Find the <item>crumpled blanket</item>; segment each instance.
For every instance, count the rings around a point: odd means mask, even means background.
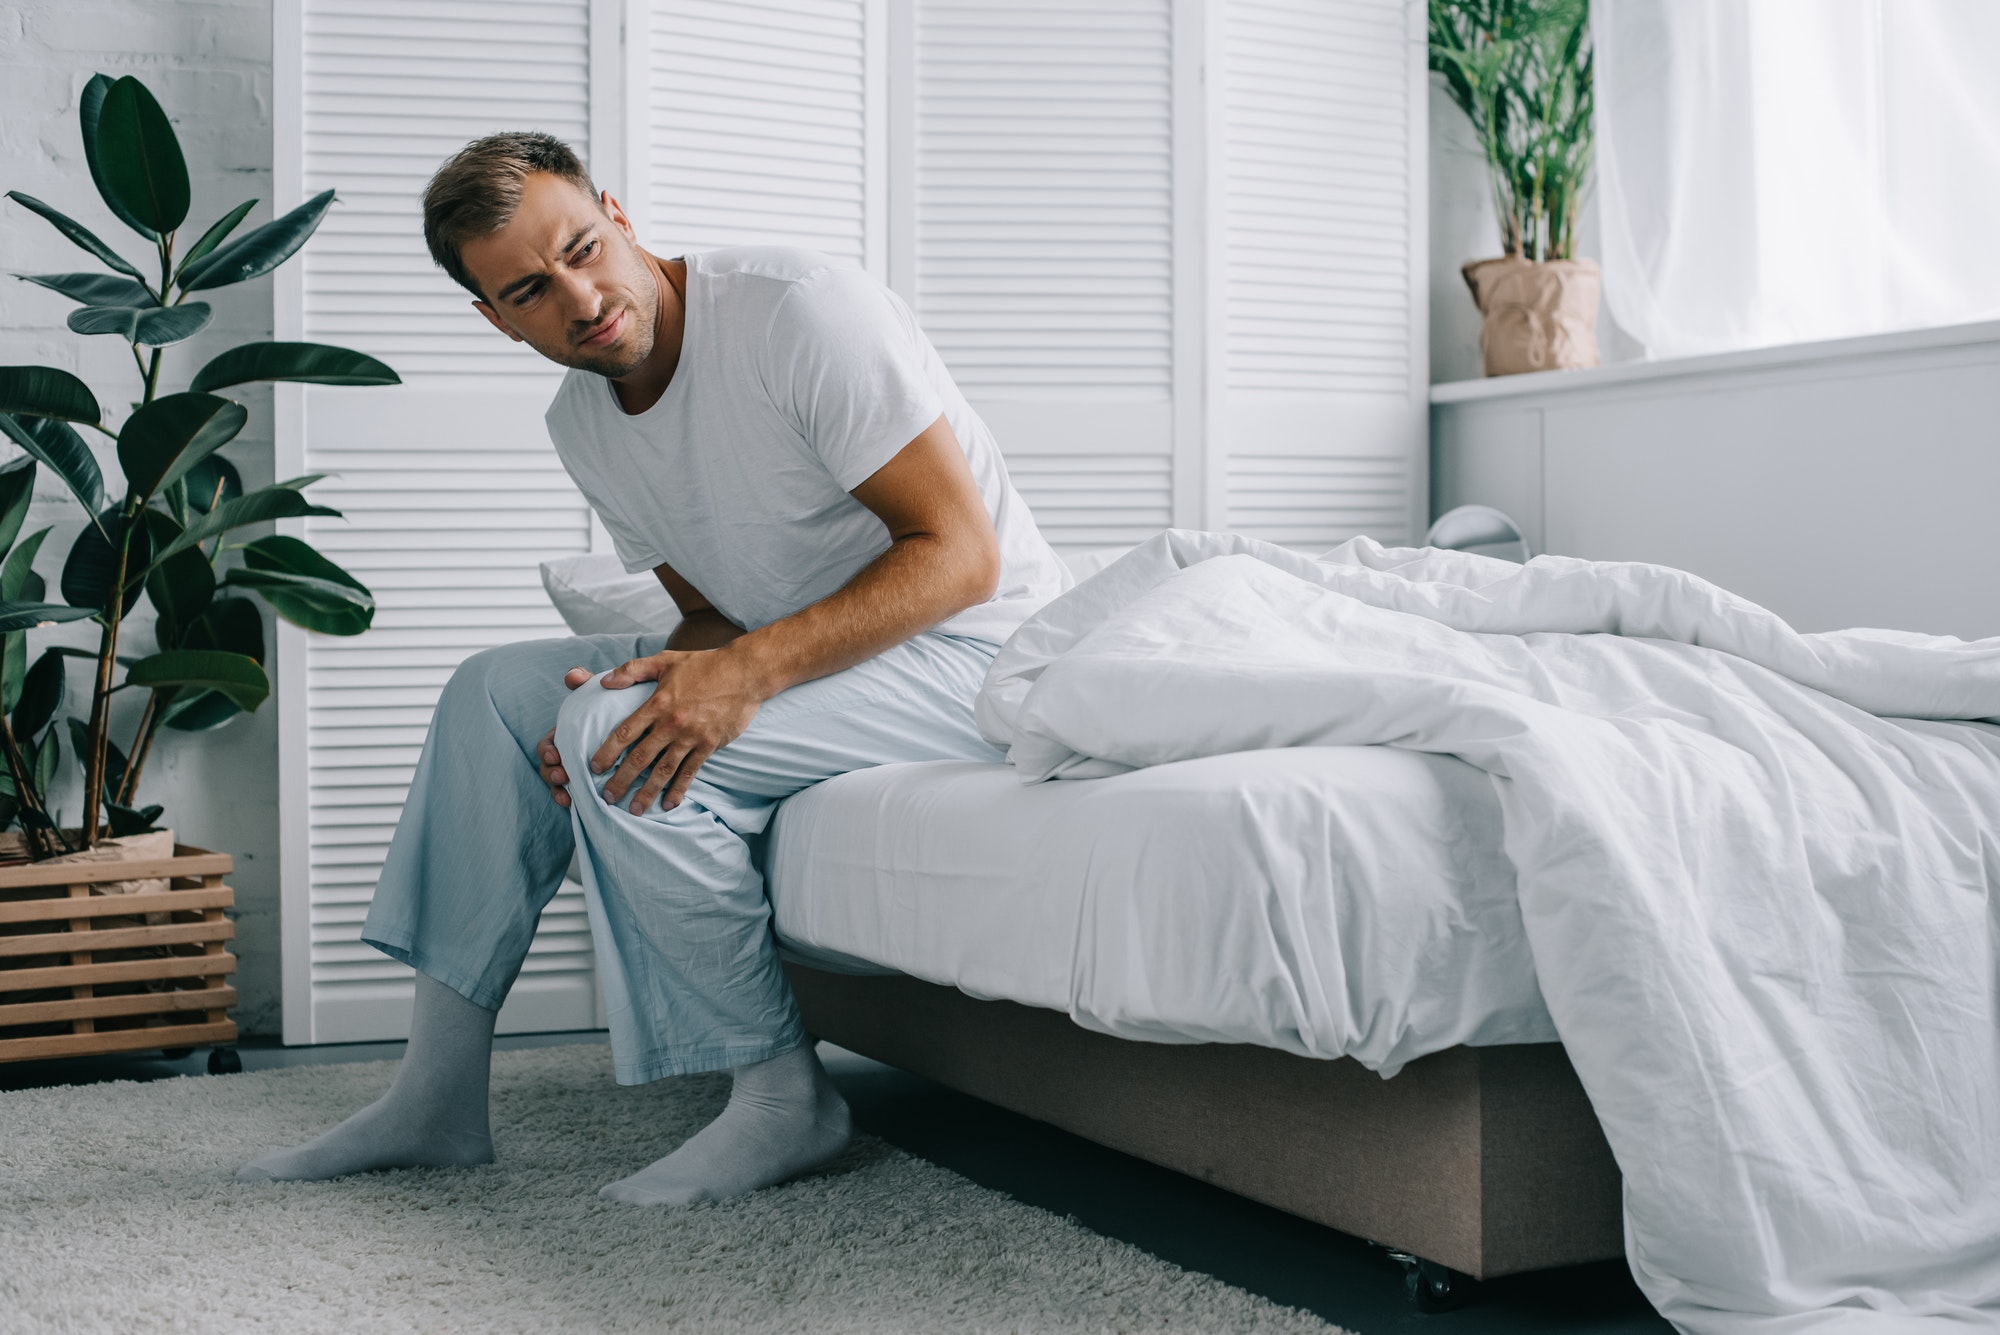
[[[1287,746],[1381,744],[1458,756],[1495,782],[1540,989],[1624,1173],[1628,1260],[1645,1294],[1683,1331],[2000,1329],[2000,726],[2000,638],[1972,642],[1873,629],[1800,635],[1773,614],[1679,570],[1541,556],[1524,567],[1461,553],[1386,548],[1359,538],[1317,560],[1234,535],[1171,531],[1150,541],[1032,617],[999,653],[975,708],[982,729],[1028,780],[1089,777],[1220,752]]]

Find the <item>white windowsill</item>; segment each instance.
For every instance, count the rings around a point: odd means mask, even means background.
[[[2000,321],[1980,322],[1656,361],[1639,361],[1578,370],[1541,372],[1434,384],[1428,393],[1431,404],[1450,404],[1585,391],[1627,384],[1739,370],[1765,369],[1950,347],[2000,343]]]

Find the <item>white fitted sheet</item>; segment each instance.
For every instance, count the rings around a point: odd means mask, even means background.
[[[1156,1042],[1248,1042],[1324,1059],[1350,1055],[1388,1075],[1419,1055],[1456,1045],[1555,1041],[1529,956],[1490,778],[1456,759],[1381,747],[1306,747],[1230,754],[1161,765],[1114,777],[1023,786],[1012,766],[949,761],[879,767],[834,778],[784,803],[766,855],[779,938],[791,956],[824,967],[900,972],[973,994],[1064,1011],[1090,1030]]]

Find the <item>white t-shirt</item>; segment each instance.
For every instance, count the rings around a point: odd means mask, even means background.
[[[934,629],[997,644],[1070,581],[1011,482],[993,435],[967,402],[906,304],[872,278],[806,250],[755,246],[687,255],[686,321],[680,362],[662,398],[643,413],[627,415],[603,376],[570,369],[545,417],[562,463],[602,521],[629,572],[669,564],[734,624],[754,630],[832,594],[891,544],[884,523],[849,494],[944,413],[958,438],[998,535],[1002,569],[994,597],[944,621]]]

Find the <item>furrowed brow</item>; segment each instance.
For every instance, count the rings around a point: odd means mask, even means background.
[[[496,300],[504,301],[543,278],[542,274],[537,273],[523,276],[504,286],[496,295]],[[587,225],[575,232],[561,248],[561,254],[567,256],[593,230],[592,226]]]

